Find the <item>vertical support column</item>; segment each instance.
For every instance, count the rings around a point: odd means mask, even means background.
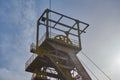
[[[80,34],[80,30],[79,23],[80,22],[76,21],[78,29],[78,37],[79,47],[81,50],[81,43]]]
[[[37,21],[37,27],[36,31],[37,29],[36,34],[36,50],[38,50],[38,46],[39,38],[39,21]]]
[[[49,17],[49,10],[47,10],[46,15],[46,38],[49,38],[49,19],[48,21]]]
[[[78,73],[82,78],[82,80],[93,80],[91,78],[85,69],[82,64],[79,60],[75,54],[73,54],[74,52],[74,50],[68,50],[69,52],[68,53],[76,68]]]

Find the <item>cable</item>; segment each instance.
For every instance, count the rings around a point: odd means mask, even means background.
[[[95,74],[89,69],[91,68],[88,68],[86,64],[80,59],[80,60],[82,63],[91,73],[97,80],[99,80]]]
[[[49,0],[49,9],[51,9],[51,0]]]
[[[88,60],[92,62],[92,64],[96,66],[96,68],[97,68],[110,80],[111,80],[109,76],[97,66],[98,65],[94,63],[96,62],[93,62],[82,50],[81,52]]]

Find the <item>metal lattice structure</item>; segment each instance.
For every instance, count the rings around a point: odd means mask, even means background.
[[[89,25],[88,24],[73,18],[67,16],[57,12],[47,9],[46,9],[38,20],[37,22],[36,45],[32,44],[31,43],[31,48],[30,50],[33,54],[30,58],[26,63],[25,71],[33,73],[31,80],[91,80],[91,79],[87,72],[81,63],[78,59],[76,55],[81,49],[81,41],[80,36],[86,29]],[[41,36],[42,35],[44,36]]]

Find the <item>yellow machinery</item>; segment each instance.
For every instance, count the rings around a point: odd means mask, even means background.
[[[57,12],[47,9],[46,9],[37,22],[36,41],[36,45],[32,44],[31,45],[31,50],[30,50],[33,54],[30,58],[26,63],[25,71],[33,73],[31,80],[91,80],[91,79],[87,72],[78,59],[76,55],[81,49],[81,44],[80,37],[81,33],[84,33],[86,29],[89,25],[88,24],[73,18],[67,16]],[[42,35],[44,36],[41,36]]]

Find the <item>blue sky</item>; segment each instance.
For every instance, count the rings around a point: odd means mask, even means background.
[[[118,0],[58,0],[52,0],[52,10],[53,10],[78,19],[82,21],[86,22],[90,24],[90,26],[87,30],[87,34],[82,34],[81,38],[82,40],[82,51],[86,53],[107,75],[113,80],[120,80],[120,75],[119,77],[120,71],[120,20],[120,1]],[[0,80],[15,80],[13,79],[20,80],[30,80],[31,76],[31,74],[24,71],[25,62],[27,61],[32,54],[30,54],[29,49],[31,42],[35,42],[35,38],[36,22],[39,17],[46,8],[49,8],[49,0],[0,0]],[[80,52],[78,55],[79,58],[83,58],[83,59],[86,63],[97,75],[101,74],[83,57],[82,56]],[[100,78],[100,80],[105,80],[105,78]],[[103,74],[102,77],[104,77]],[[102,76],[97,76],[100,77]]]

